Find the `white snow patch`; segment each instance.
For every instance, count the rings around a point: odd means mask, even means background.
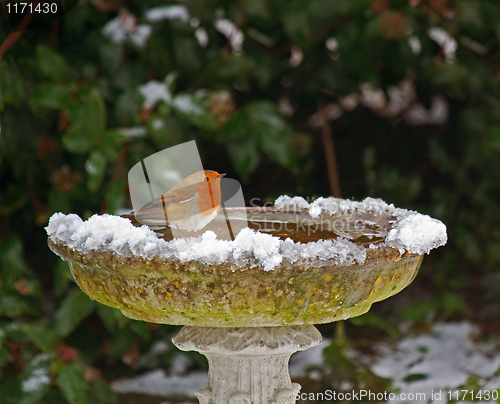
[[[232,50],[236,52],[241,52],[243,48],[244,37],[243,32],[236,27],[233,22],[227,19],[220,18],[222,19],[217,19],[214,23],[215,28],[228,39],[231,45]]]
[[[120,43],[124,42],[127,36],[128,32],[125,26],[122,25],[118,16],[108,22],[103,28],[103,34],[114,42],[116,43]]]
[[[280,264],[284,257],[279,252],[281,241],[279,238],[270,235],[257,232],[249,228],[243,228],[238,234],[233,242],[234,246],[233,256],[237,263],[240,262],[243,264],[250,262],[254,256],[258,263],[264,264],[264,270],[268,271],[273,269]]]
[[[331,338],[324,338],[321,344],[306,350],[307,351],[300,351],[292,355],[290,359],[289,370],[291,378],[297,378],[306,376],[310,367],[317,366],[322,367],[324,362],[323,351],[325,347],[329,346],[331,342]]]
[[[136,26],[136,28],[134,32],[130,34],[130,41],[134,44],[139,47],[144,47],[153,30],[151,26],[146,24],[141,24]]]
[[[52,358],[47,354],[38,354],[33,360],[31,364],[32,368],[29,377],[23,380],[22,379],[21,390],[25,393],[32,393],[37,392],[43,389],[48,386],[52,382],[49,375],[48,362]]]
[[[310,204],[309,213],[313,218],[317,218],[322,213],[330,215],[347,215],[355,213],[362,213],[377,216],[404,215],[410,211],[398,208],[395,208],[393,204],[388,204],[380,199],[368,197],[361,202],[331,197],[326,198],[320,197]]]
[[[199,116],[204,114],[204,110],[197,104],[193,102],[191,96],[187,94],[177,94],[173,101],[173,104],[176,109],[186,114],[190,114],[194,115]]]
[[[62,213],[55,213],[50,219],[46,229],[47,233],[53,240],[62,242],[69,247],[82,252],[101,250],[115,252],[120,255],[128,255],[133,254],[146,258],[151,258],[167,248],[167,241],[157,238],[156,234],[148,226],[136,227],[127,219],[107,214],[100,216],[96,214],[84,222],[75,214],[66,215]]]
[[[449,113],[449,108],[448,103],[442,96],[434,96],[431,101],[430,109],[427,109],[422,103],[418,102],[415,103],[405,112],[404,117],[406,121],[409,125],[419,126],[420,125],[442,125],[446,123]]]
[[[275,236],[255,231],[249,228],[243,228],[237,235],[234,241],[219,240],[212,231],[207,231],[198,238],[179,238],[169,241],[158,239],[156,234],[146,226],[136,227],[127,219],[106,214],[93,216],[84,223],[77,215],[57,213],[52,216],[46,229],[49,236],[55,241],[61,242],[71,248],[85,253],[91,251],[108,251],[124,256],[133,255],[150,259],[157,257],[166,259],[174,258],[184,262],[196,261],[209,265],[232,263],[239,267],[259,267],[266,271],[272,270],[285,261],[305,266],[330,265],[351,265],[355,263],[363,263],[366,257],[366,252],[364,248],[341,238],[334,240],[323,240],[307,243],[294,243],[290,238],[284,241]]]
[[[416,55],[420,55],[422,49],[422,45],[420,40],[417,36],[413,35],[408,38],[408,43],[410,47],[412,52]]]
[[[391,378],[395,387],[399,389],[400,394],[425,393],[425,401],[415,400],[411,403],[447,403],[447,390],[454,391],[466,382],[472,374],[480,377],[481,390],[492,390],[497,389],[500,383],[500,377],[494,375],[500,365],[500,354],[490,352],[486,347],[477,345],[471,340],[471,336],[476,330],[472,324],[465,322],[459,323],[441,323],[435,325],[431,334],[418,335],[406,338],[399,342],[395,350],[390,349],[385,346],[378,347],[384,354],[372,367],[372,371],[379,376]],[[431,391],[438,392],[442,390],[441,400],[436,399],[432,400]],[[422,379],[407,381],[410,375],[421,375]],[[396,393],[396,399],[387,403],[402,403]]]
[[[406,249],[409,253],[418,254],[429,253],[431,249],[438,247],[447,243],[447,239],[446,226],[438,220],[422,214],[414,213],[407,216],[400,220],[387,236],[386,241],[398,249],[403,254]]]
[[[456,52],[458,47],[457,41],[445,30],[439,27],[432,27],[427,32],[428,36],[434,41],[442,48],[444,56],[447,61],[451,61],[455,60],[456,56]]]
[[[119,44],[124,42],[128,39],[134,44],[139,47],[143,47],[146,43],[152,32],[152,27],[146,24],[137,25],[137,18],[132,14],[128,13],[119,16],[109,21],[103,28],[103,34],[114,42]]]
[[[309,204],[304,198],[299,196],[291,197],[286,195],[282,195],[275,200],[274,205],[277,209],[286,210],[290,210],[294,211],[302,209],[306,209],[309,208]]]
[[[217,240],[215,232],[207,231],[198,238],[180,238],[172,240],[171,242],[175,247],[178,252],[178,257],[182,262],[195,261],[199,261],[208,264],[219,264],[226,261],[229,257],[231,250],[230,242],[225,240]]]
[[[185,22],[189,22],[189,13],[186,7],[181,5],[173,5],[171,6],[166,6],[156,7],[151,9],[146,12],[145,16],[148,21],[153,22],[157,22],[163,20],[174,20],[176,19]]]
[[[199,27],[195,30],[194,35],[200,46],[204,48],[208,45],[209,41],[209,39],[207,31],[203,27]]]
[[[131,137],[129,138],[135,137],[139,137],[147,135],[147,131],[146,127],[142,126],[137,126],[135,127],[123,128],[119,128],[118,131],[121,134],[126,137]]]
[[[167,88],[164,83],[154,80],[153,80],[139,87],[139,91],[145,99],[143,105],[147,108],[154,106],[158,101],[163,101],[166,103],[170,103],[172,100],[172,96],[170,92]]]
[[[388,204],[381,199],[367,198],[361,202],[354,201],[337,198],[323,198],[321,197],[309,205],[309,215],[314,218],[318,218],[322,214],[347,216],[356,213],[376,216],[380,217],[385,216],[394,216],[396,220],[385,241],[385,245],[388,245],[397,249],[402,253],[406,251],[410,253],[417,254],[429,253],[430,250],[446,244],[447,240],[446,226],[440,221],[416,212],[394,207],[394,204]],[[292,206],[292,198],[286,197],[280,197],[277,201],[281,205]],[[301,208],[306,207],[304,203],[300,203]]]
[[[281,243],[281,254],[285,257],[287,261],[304,267],[327,265],[332,262],[336,262],[340,265],[348,266],[356,264],[363,264],[366,258],[366,251],[363,246],[359,246],[345,239],[341,238],[333,240],[320,240],[315,242],[303,243],[294,243],[289,237]]]
[[[190,397],[194,397],[194,392],[205,387],[207,382],[207,373],[202,371],[194,372],[184,376],[172,375],[167,375],[164,370],[158,369],[134,378],[118,380],[112,382],[111,386],[114,391],[121,394],[130,393],[143,394],[159,396],[184,395]]]
[[[22,382],[21,390],[26,393],[38,391],[50,383],[50,378],[48,374],[48,370],[40,368],[35,370],[34,370],[32,376]]]

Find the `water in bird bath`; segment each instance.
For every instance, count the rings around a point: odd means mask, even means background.
[[[289,238],[295,242],[307,243],[322,240],[331,240],[339,237],[351,240],[357,244],[375,243],[383,241],[396,217],[388,217],[380,218],[376,223],[372,220],[367,220],[361,215],[336,216],[334,221],[331,217],[325,220],[312,218],[307,211],[297,212],[289,212],[277,211],[271,208],[250,208],[245,211],[247,215],[247,225],[250,229],[275,236],[283,240]],[[222,234],[224,229],[234,224],[237,216],[242,214],[240,209],[228,208],[225,212],[228,218],[221,212],[218,217],[206,226],[202,231],[213,231],[217,234]],[[159,237],[168,241],[173,239],[171,232],[164,227],[152,227]],[[136,227],[141,225],[130,215],[123,216],[131,220]]]

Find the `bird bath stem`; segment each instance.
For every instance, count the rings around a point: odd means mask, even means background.
[[[180,350],[195,350],[206,356],[209,363],[208,383],[206,388],[199,390],[195,393],[201,404],[217,403],[240,404],[262,403],[277,404],[295,403],[295,396],[300,390],[300,385],[291,381],[288,371],[288,364],[291,354],[299,350],[304,350],[321,343],[321,333],[312,325],[299,326],[267,327],[230,327],[226,328],[204,327],[184,327],[172,341]]]
[[[199,239],[165,241],[146,228],[135,227],[126,219],[113,216],[94,216],[84,223],[75,215],[54,214],[47,229],[50,249],[70,264],[71,271],[81,289],[94,300],[119,309],[129,318],[156,323],[186,325],[172,341],[179,349],[199,351],[209,359],[208,387],[196,392],[201,404],[292,404],[301,386],[291,382],[288,372],[288,361],[292,353],[318,345],[322,336],[312,324],[327,323],[363,314],[376,302],[398,293],[414,279],[422,261],[423,253],[446,242],[446,230],[442,223],[426,216],[396,208],[379,200],[368,199],[361,203],[331,199],[329,205],[318,203],[308,208],[304,200],[291,211],[273,208],[246,208],[250,229],[242,229],[234,241],[217,240],[207,232]],[[221,215],[207,226],[219,227],[226,219]],[[224,213],[239,215],[242,210],[235,209]]]

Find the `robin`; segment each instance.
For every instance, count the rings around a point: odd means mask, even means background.
[[[206,226],[209,222],[213,220],[220,210],[221,198],[220,180],[227,174],[221,174],[212,170],[204,170],[191,175],[181,181],[151,204],[136,211],[132,212],[137,220],[142,223],[164,222],[166,218],[170,226],[174,226],[180,231],[182,236],[182,231],[190,231],[197,232]]]

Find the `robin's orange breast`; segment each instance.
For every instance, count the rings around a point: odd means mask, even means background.
[[[200,183],[198,187],[199,198],[197,198],[196,203],[198,205],[200,214],[204,216],[213,215],[214,210],[218,211],[220,207],[221,201],[221,197],[220,180],[214,180],[216,181],[211,180],[204,182]]]

